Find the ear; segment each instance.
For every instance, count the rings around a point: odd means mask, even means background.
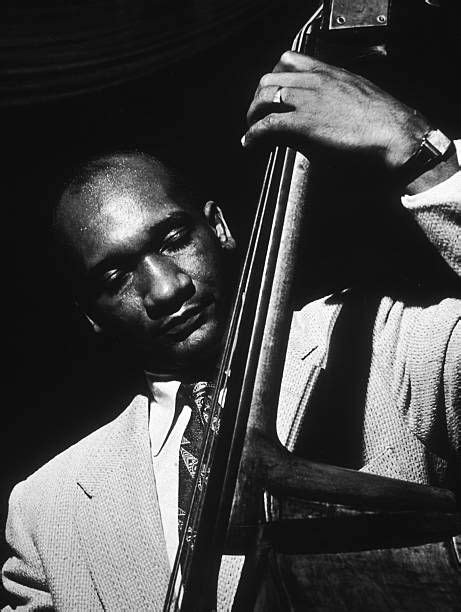
[[[222,210],[214,201],[207,201],[204,207],[204,214],[217,237],[223,249],[230,250],[234,250],[236,246],[236,243],[225,220]]]

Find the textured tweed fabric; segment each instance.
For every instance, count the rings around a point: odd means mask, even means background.
[[[5,587],[17,596],[17,603],[28,610],[161,610],[169,578],[169,567],[157,499],[148,437],[148,402],[146,397],[138,395],[128,408],[114,421],[58,456],[13,491],[7,528],[7,538],[13,544],[14,556],[4,565],[3,578]]]
[[[461,422],[461,300],[449,298],[429,307],[408,307],[387,297],[382,297],[373,331],[373,350],[364,411],[362,455],[362,470],[369,472],[412,481],[443,486],[455,486],[447,463],[459,461]],[[304,413],[309,409],[309,399],[321,369],[328,366],[328,337],[334,334],[334,323],[341,309],[341,296],[335,296],[311,303],[294,315],[286,367],[282,384],[282,392],[277,426],[280,439],[290,450],[295,445]],[[319,334],[324,339],[321,344],[318,339]]]
[[[11,548],[11,556],[3,566],[3,583],[21,610],[161,610],[169,578],[169,568],[159,509],[149,444],[147,399],[139,395],[117,419],[61,454],[15,488],[11,496],[6,535]],[[385,295],[381,299],[373,330],[372,356],[364,410],[362,461],[364,471],[426,483],[451,486],[459,470],[461,393],[461,301],[453,298],[442,299],[428,306],[410,305]],[[341,309],[342,298],[340,294],[311,303],[294,315],[278,413],[278,434],[288,448],[293,448],[319,372],[328,366],[328,350],[336,319]],[[450,191],[442,206],[435,206],[433,192],[419,199],[420,208],[414,214],[429,238],[457,273],[461,274],[460,240],[461,176],[459,172],[449,183]],[[229,561],[229,574],[238,575],[240,561]],[[229,588],[233,579],[223,576],[221,583]],[[415,201],[410,199],[406,204],[411,209]]]
[[[4,585],[26,609],[95,610],[160,610],[167,585],[169,573],[149,447],[146,397],[138,396],[126,411],[113,422],[60,455],[16,488],[11,496],[7,535],[13,554],[3,567]],[[460,335],[461,301],[448,299],[428,309],[406,309],[402,304],[383,297],[375,324],[374,346],[364,423],[363,470],[425,483],[448,484],[448,460],[431,447],[439,422],[447,420],[446,443],[459,457]],[[289,448],[296,438],[296,431],[320,367],[327,364],[327,344],[319,345],[317,335],[323,324],[324,331],[333,330],[333,320],[341,308],[340,297],[311,303],[294,317],[279,412],[279,434]],[[226,563],[231,575],[238,571],[240,561]],[[231,584],[232,580],[224,574],[220,584]],[[394,349],[388,341],[394,330]],[[450,389],[450,393],[440,393],[439,388]],[[415,342],[419,352],[412,354]]]

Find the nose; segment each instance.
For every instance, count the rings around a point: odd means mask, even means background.
[[[142,260],[140,277],[141,281],[141,290],[146,311],[150,318],[155,318],[176,312],[181,307],[183,303],[195,293],[195,288],[191,278],[188,274],[179,268],[171,259],[158,255],[148,255]]]

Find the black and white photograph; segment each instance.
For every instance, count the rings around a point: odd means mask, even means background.
[[[461,610],[461,109],[458,87],[461,62],[461,11],[456,0],[5,0],[0,21],[3,210],[5,315],[1,498],[2,611],[309,612],[455,612]]]

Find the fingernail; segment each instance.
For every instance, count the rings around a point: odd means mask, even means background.
[[[241,140],[241,144],[244,148],[245,147],[246,141],[245,134],[244,136],[242,136]]]

